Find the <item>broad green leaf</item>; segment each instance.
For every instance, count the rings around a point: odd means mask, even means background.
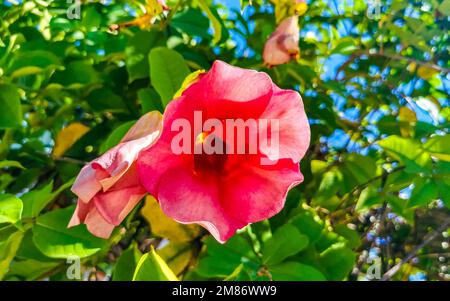
[[[326,272],[327,280],[344,280],[348,275],[351,271],[355,262],[356,254],[347,247],[346,247],[344,243],[336,243],[331,246],[326,250],[320,254],[319,262]]]
[[[10,194],[0,194],[0,224],[4,223],[8,223],[15,224],[20,221],[22,214],[23,209],[23,205],[22,200]]]
[[[175,94],[181,86],[186,76],[190,75],[190,71],[185,61],[181,55],[175,51],[164,47],[159,47],[151,50],[149,57],[151,83],[161,97],[162,102],[164,107],[172,100]]]
[[[25,169],[21,163],[17,161],[12,161],[6,160],[4,161],[0,161],[0,169],[2,168],[9,167],[13,167],[23,169]]]
[[[156,110],[162,112],[164,110],[161,102],[161,98],[157,92],[152,88],[143,88],[138,91],[138,98],[141,104],[142,108],[142,114],[148,113],[148,112]]]
[[[17,251],[16,258],[22,260],[29,260],[27,259],[43,262],[54,261],[54,259],[48,257],[43,254],[36,246],[33,240],[33,234],[32,229],[28,229],[25,233],[20,245],[19,249]]]
[[[42,50],[33,50],[31,51],[25,51],[19,54],[14,58],[9,66],[6,70],[6,74],[10,75],[12,77],[19,77],[39,73],[45,70],[50,69],[54,69],[61,65],[61,60],[53,53],[48,51]]]
[[[362,190],[359,196],[355,209],[357,212],[361,212],[371,208],[372,207],[383,203],[383,199],[381,198],[380,194],[377,190],[373,185],[368,185],[367,187]]]
[[[396,136],[390,136],[382,140],[378,143],[387,153],[395,159],[398,160],[406,166],[406,171],[413,173],[428,172],[431,167],[431,159],[429,154],[422,149],[420,144],[413,140]]]
[[[72,88],[79,88],[84,85],[96,83],[100,82],[100,78],[98,73],[89,62],[85,61],[74,61],[69,63],[65,66],[65,70],[58,72],[56,72],[53,78],[54,81],[63,85],[68,86]]]
[[[112,278],[113,281],[131,281],[133,278],[134,272],[141,256],[142,256],[134,243],[128,249],[122,252],[116,263],[114,267]]]
[[[171,21],[171,25],[181,31],[184,32],[190,36],[197,36],[209,39],[210,35],[208,32],[209,22],[208,18],[204,16],[200,10],[191,8],[189,8],[182,12],[175,15]]]
[[[438,188],[440,198],[441,198],[443,202],[447,207],[448,208],[450,208],[450,179],[443,179],[441,180],[436,180],[436,184]]]
[[[68,228],[67,226],[74,211],[74,206],[63,209],[55,210],[40,216],[36,220],[36,224],[33,228],[33,240],[40,251],[47,256],[53,258],[66,258],[70,256],[78,256],[82,258],[92,255],[99,251],[107,245],[107,241],[99,238],[94,237],[91,233],[87,231],[84,225]]]
[[[214,32],[214,37],[213,42],[216,44],[221,41],[222,37],[222,22],[216,11],[212,8],[206,3],[206,0],[198,0],[198,3],[201,9],[204,11],[211,22]]]
[[[274,265],[281,262],[286,258],[295,254],[306,248],[309,242],[308,236],[302,234],[298,231],[296,227],[290,224],[285,224],[276,230],[272,237],[266,241],[261,251],[263,257],[263,263],[270,265]]]
[[[27,281],[37,280],[41,280],[42,277],[60,265],[61,265],[61,262],[55,261],[51,261],[43,262],[31,259],[16,261],[12,262],[9,273],[8,272],[7,277],[13,276],[22,278]]]
[[[128,110],[126,106],[121,97],[114,93],[111,89],[104,87],[97,89],[93,90],[87,97],[87,101],[93,110],[99,112],[109,111],[114,112],[122,112]]]
[[[352,53],[356,50],[358,50],[358,48],[356,44],[355,39],[349,37],[345,37],[345,38],[340,39],[332,51],[331,54],[339,54],[348,55]]]
[[[161,33],[157,31],[154,30],[150,31],[140,31],[136,33],[133,37],[129,39],[127,46],[125,49],[126,65],[129,76],[129,81],[131,82],[136,79],[139,79],[149,77],[149,65],[148,56],[151,49],[157,45],[162,46],[163,39]]]
[[[200,260],[195,271],[200,275],[206,277],[220,277],[224,278],[232,274],[235,269],[242,263],[252,263],[257,269],[259,266],[258,260],[249,242],[244,239],[240,236],[235,235],[228,240],[225,244],[219,244],[213,237],[208,237],[205,241],[207,255]]]
[[[0,280],[4,279],[3,278],[9,270],[10,264],[15,256],[17,251],[19,247],[24,234],[25,233],[21,231],[16,229],[10,226],[2,229],[0,229]]]
[[[323,274],[318,270],[312,266],[301,263],[295,262],[285,262],[269,267],[269,271],[272,276],[273,280],[278,281],[323,281],[327,280]]]
[[[408,201],[399,197],[395,195],[389,194],[386,199],[393,212],[400,216],[402,216],[408,223],[413,224],[414,222],[414,215],[415,209],[413,208],[408,208]]]
[[[137,121],[130,121],[122,124],[113,130],[110,134],[106,140],[100,147],[99,151],[102,155],[104,153],[115,146],[119,144],[122,139],[128,131],[136,122]]]
[[[441,3],[438,8],[439,11],[447,16],[450,16],[450,0],[445,0],[442,2]]]
[[[361,243],[360,235],[356,230],[350,229],[347,225],[339,224],[335,226],[334,227],[334,231],[341,236],[346,240],[346,246],[347,246],[352,249],[355,249],[359,247]]]
[[[436,135],[429,139],[424,145],[424,149],[428,152],[433,156],[441,160],[448,161],[450,161],[450,134],[447,134],[443,136]]]
[[[53,180],[46,185],[39,189],[36,188],[25,194],[21,197],[23,202],[23,217],[28,218],[37,217],[42,210],[52,201],[63,191],[70,187],[73,183],[75,179],[73,179],[61,185],[57,190],[53,191]]]
[[[133,281],[177,281],[178,279],[171,269],[167,265],[164,261],[156,252],[152,247],[150,251],[142,256],[138,263],[133,277]]]
[[[324,228],[323,224],[319,217],[308,211],[304,211],[292,218],[291,223],[293,225],[302,233],[303,233],[308,237],[311,244],[316,242],[319,239]]]
[[[11,128],[15,128],[21,126],[22,116],[22,111],[19,94],[17,88],[14,86],[6,84],[0,84],[0,105],[2,109],[0,111],[0,129]]]
[[[438,188],[434,180],[430,178],[416,178],[413,182],[415,186],[411,193],[411,196],[408,202],[408,207],[422,206],[426,205],[432,201],[437,199],[438,195]]]

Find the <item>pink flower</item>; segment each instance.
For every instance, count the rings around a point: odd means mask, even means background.
[[[221,61],[216,61],[210,71],[202,76],[185,90],[180,97],[170,102],[165,111],[162,134],[153,147],[140,153],[137,163],[138,171],[142,184],[159,202],[164,213],[181,223],[197,223],[208,229],[218,241],[223,243],[239,229],[251,223],[266,219],[276,214],[283,208],[287,192],[294,186],[302,181],[303,177],[299,170],[299,162],[307,150],[310,138],[310,131],[300,94],[291,90],[283,90],[274,85],[267,74],[231,66]],[[233,139],[217,133],[216,129],[222,125],[226,127],[226,120],[235,120],[240,118],[244,121],[278,120],[278,128],[262,140],[277,136],[279,144],[259,142],[255,153],[236,154],[229,151],[231,145],[249,149],[255,145],[249,139],[250,135],[245,135],[245,140]],[[173,152],[173,143],[181,133],[176,128],[184,119],[190,126],[189,137],[193,143],[185,148],[192,152]],[[225,141],[226,153],[207,153],[204,148],[200,153],[195,153],[195,147],[204,145],[212,135],[216,142]],[[212,131],[197,128],[196,114],[208,120],[217,120],[220,124]],[[269,126],[257,128],[258,134],[266,131]]]
[[[141,151],[152,146],[160,134],[162,125],[162,117],[159,112],[153,111],[141,117],[137,122],[127,133],[120,143],[99,158],[91,162],[82,169],[71,190],[78,196],[78,205],[68,227],[84,223],[92,234],[107,239],[111,234],[115,226],[119,225],[122,221],[137,204],[147,192],[139,182],[135,162]]]
[[[299,35],[298,16],[293,16],[282,21],[275,31],[269,38],[264,46],[263,57],[264,62],[269,66],[284,64],[290,61],[291,59],[299,56]]]

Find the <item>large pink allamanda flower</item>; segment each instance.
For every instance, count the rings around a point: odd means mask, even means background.
[[[310,130],[300,94],[291,90],[282,90],[273,83],[267,74],[231,66],[221,61],[216,61],[209,72],[203,75],[183,92],[181,96],[169,103],[164,114],[162,134],[151,148],[142,151],[137,160],[137,168],[141,183],[159,202],[164,213],[180,223],[197,223],[206,228],[220,242],[225,242],[239,229],[249,224],[269,218],[276,214],[283,208],[288,190],[304,180],[298,166],[308,147],[310,140]],[[270,134],[262,135],[257,142],[256,152],[229,152],[230,146],[237,147],[242,146],[246,151],[253,147],[254,140],[250,140],[250,133],[255,130],[248,130],[243,139],[237,139],[237,134],[230,140],[228,135],[220,135],[214,130],[198,129],[194,116],[200,114],[204,120],[217,119],[226,130],[228,120],[277,120],[277,127],[271,128],[270,123],[256,129]],[[179,120],[185,120],[191,125],[189,135],[192,143],[187,146],[188,152],[181,153],[173,149],[173,141],[179,139]],[[195,147],[207,142],[211,135],[215,136],[213,140],[223,142],[224,153],[195,152]],[[260,139],[271,140],[275,135],[278,139],[277,143],[271,143]]]

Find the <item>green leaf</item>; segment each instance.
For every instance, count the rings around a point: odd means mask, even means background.
[[[133,277],[133,281],[176,281],[178,280],[175,274],[171,270],[160,256],[156,252],[152,247],[150,251],[142,256],[138,263]]]
[[[13,227],[7,227],[0,230],[0,280],[4,279],[3,278],[9,270],[10,264],[15,256],[17,251],[19,247],[24,234],[22,231],[18,231]]]
[[[361,243],[360,235],[359,234],[356,230],[350,229],[347,225],[339,224],[335,226],[334,227],[334,231],[341,236],[346,239],[346,245],[350,248],[355,249],[359,247]]]
[[[129,76],[129,81],[131,82],[136,79],[139,79],[149,77],[149,65],[148,56],[151,49],[157,45],[161,47],[164,41],[162,37],[161,32],[152,30],[153,31],[140,31],[136,33],[133,37],[129,39],[128,43],[125,49],[125,58],[126,66]]]
[[[214,8],[209,7],[205,0],[198,0],[198,3],[201,9],[204,11],[211,22],[214,32],[214,36],[213,43],[217,44],[219,42],[222,40],[223,24],[220,17],[217,13]]]
[[[8,223],[15,224],[21,220],[22,213],[23,209],[23,205],[22,200],[18,198],[13,195],[7,194],[0,194],[0,223]]]
[[[15,168],[25,169],[21,163],[17,161],[12,161],[6,160],[4,161],[0,161],[0,170],[1,168],[10,167],[17,167]]]
[[[240,236],[233,236],[224,244],[217,243],[214,238],[209,237],[204,241],[207,248],[207,255],[200,260],[196,270],[199,275],[206,277],[226,277],[233,273],[233,271],[242,263],[251,262],[258,268],[259,264],[251,245],[244,239]]]
[[[310,244],[317,242],[320,237],[324,227],[322,222],[316,218],[314,214],[308,211],[305,211],[292,218],[291,223],[293,225],[302,233],[308,236]]]
[[[361,191],[355,209],[357,212],[361,212],[371,208],[372,207],[383,203],[383,199],[381,198],[379,193],[376,188],[372,185],[369,185]]]
[[[19,54],[14,58],[9,66],[4,73],[13,77],[19,77],[39,73],[47,69],[54,69],[61,65],[61,61],[56,55],[51,52],[43,50],[34,50],[30,51],[25,51]]]
[[[21,197],[23,202],[23,217],[28,218],[37,217],[42,210],[51,202],[63,191],[73,185],[74,179],[70,180],[62,185],[54,192],[52,192],[53,188],[53,180],[46,185],[39,189],[34,189],[29,192],[25,194]]]
[[[98,112],[109,111],[119,112],[126,111],[127,107],[120,97],[111,90],[105,87],[93,90],[87,97],[87,101],[93,110]]]
[[[269,267],[269,272],[271,273],[273,280],[278,281],[323,281],[327,280],[323,274],[318,270],[312,266],[296,262],[285,262],[280,264]]]
[[[408,202],[408,207],[425,206],[433,200],[438,199],[438,188],[435,182],[432,178],[416,178],[413,183],[414,183],[414,188],[411,193],[411,196]]]
[[[209,39],[210,35],[208,32],[209,24],[209,20],[204,16],[200,10],[191,8],[189,8],[181,13],[177,13],[173,18],[170,25],[191,36],[197,36]]]
[[[142,114],[144,114],[151,111],[157,110],[161,112],[163,112],[163,107],[161,102],[161,98],[156,91],[152,88],[143,88],[138,91],[138,97],[140,101],[142,108]]]
[[[346,247],[344,243],[336,243],[331,246],[326,250],[320,254],[319,262],[326,272],[327,279],[336,281],[345,279],[351,271],[355,262],[356,254]]]
[[[345,38],[340,39],[332,51],[331,54],[340,54],[347,55],[352,54],[355,50],[359,49],[356,44],[354,39],[349,37],[345,37]]]
[[[450,134],[447,134],[443,136],[436,135],[429,139],[424,145],[424,149],[428,152],[433,156],[439,159],[446,161],[450,161]]]
[[[422,149],[420,144],[413,140],[404,138],[397,136],[390,136],[377,143],[387,152],[387,153],[395,159],[403,163],[406,167],[405,171],[412,173],[428,172],[431,168],[431,159],[429,154]]]
[[[36,246],[33,240],[33,234],[32,229],[28,229],[25,233],[20,246],[17,252],[16,256],[18,259],[25,260],[29,259],[39,261],[41,262],[54,261],[54,259],[48,257],[43,254]]]
[[[407,207],[408,201],[397,196],[396,195],[388,194],[386,199],[393,212],[400,216],[402,216],[408,223],[413,224],[414,222],[414,215],[415,209],[413,208],[409,208]]]
[[[68,228],[67,226],[71,217],[74,212],[74,206],[53,211],[40,216],[36,220],[36,224],[33,228],[33,240],[38,249],[47,256],[53,258],[66,258],[74,255],[82,258],[90,256],[99,251],[107,245],[107,241],[99,238],[94,237],[91,233],[87,231],[84,225]]]
[[[22,111],[19,94],[17,89],[15,86],[4,84],[0,84],[0,105],[2,109],[0,112],[0,129],[11,128],[15,128],[21,126],[22,116]]]
[[[439,6],[437,9],[442,13],[446,15],[446,16],[450,16],[450,0],[444,0]]]
[[[447,207],[448,208],[450,208],[450,179],[443,179],[441,180],[436,180],[436,184],[438,188],[440,198],[441,198],[443,202]]]
[[[131,281],[133,278],[134,272],[141,256],[141,254],[134,243],[129,248],[122,253],[118,259],[114,267],[112,279],[114,281]]]
[[[302,234],[298,231],[296,227],[290,224],[285,224],[276,230],[272,237],[265,242],[261,252],[263,256],[262,258],[264,263],[268,265],[273,265],[282,262],[286,258],[295,254],[306,248],[309,242],[308,236]]]
[[[137,121],[130,121],[125,123],[124,123],[119,126],[113,130],[104,143],[100,146],[99,151],[102,155],[104,153],[115,146],[119,144],[122,139],[128,131],[136,122]]]
[[[175,51],[164,47],[161,47],[152,49],[149,56],[151,81],[153,86],[161,97],[164,108],[170,101],[181,86],[186,76],[190,75],[190,71],[185,61],[181,55]]]
[[[37,280],[41,280],[40,278],[48,272],[56,268],[62,262],[55,261],[43,262],[31,259],[20,261],[13,261],[11,265],[10,270],[7,277],[13,276],[22,278],[27,281]]]
[[[55,73],[53,80],[56,82],[66,86],[73,87],[77,87],[88,84],[98,83],[100,79],[98,73],[89,62],[85,61],[73,61],[66,65],[64,70],[60,72]]]

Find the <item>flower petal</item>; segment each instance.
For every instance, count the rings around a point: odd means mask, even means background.
[[[107,222],[95,207],[96,206],[92,206],[92,208],[88,213],[84,221],[87,227],[88,231],[92,233],[94,235],[101,238],[108,239],[111,235],[112,231],[113,231],[115,226],[114,225]]]
[[[218,60],[214,62],[210,71],[205,75],[196,83],[184,91],[183,95],[189,96],[192,100],[199,99],[203,102],[206,118],[216,118],[220,119],[233,118],[257,118],[264,110],[272,94],[272,82],[270,78],[266,73],[235,67]]]
[[[148,148],[156,141],[160,134],[162,126],[162,115],[156,111],[148,113],[141,117],[133,127],[127,133],[120,144],[108,151],[100,157],[84,167],[78,176],[71,190],[81,199],[85,202],[89,202],[100,190],[106,191],[112,187],[124,174],[137,159],[139,153],[144,149]]]
[[[193,153],[194,121],[194,111],[201,110],[201,103],[190,101],[184,96],[181,97],[169,103],[164,114],[163,129],[160,137],[150,149],[142,151],[137,161],[137,166],[141,182],[150,194],[155,195],[159,180],[164,173],[168,170],[176,167],[181,168],[184,166],[192,165],[193,159],[192,155],[186,154],[176,154],[172,151],[171,144],[174,137],[178,132],[172,130],[173,121],[185,119],[191,126],[190,132],[191,136],[188,138],[191,139],[191,153]]]
[[[281,160],[270,166],[258,166],[249,164],[244,164],[237,170],[221,180],[220,185],[223,208],[232,217],[246,224],[260,221],[271,217],[280,212],[284,205],[287,193],[291,188],[303,181],[303,177],[299,170],[298,163],[294,163],[290,160]]]
[[[193,223],[199,224],[206,228],[219,242],[223,243],[239,229],[246,225],[232,218],[223,210],[219,197],[217,187],[217,180],[214,176],[202,178],[196,177],[191,171],[183,170],[170,170],[163,175],[160,182],[160,188],[156,197],[159,201],[162,209],[165,214],[179,222],[188,224]]]
[[[274,85],[274,94],[265,111],[261,116],[261,119],[274,120],[278,120],[279,129],[273,133],[278,135],[279,143],[275,145],[271,145],[271,131],[266,128],[258,128],[264,133],[268,134],[261,136],[269,141],[259,141],[259,147],[261,152],[266,155],[272,160],[276,160],[286,158],[290,158],[294,162],[298,163],[308,149],[310,141],[310,128],[300,95],[296,92],[291,90],[282,90]]]
[[[69,223],[68,228],[73,227],[78,225],[82,223],[85,223],[89,232],[98,237],[105,238],[105,239],[109,238],[115,226],[109,223],[108,223],[98,211],[92,203],[87,204],[80,200],[78,200],[78,203],[74,213]]]
[[[93,202],[96,208],[107,222],[116,226],[120,224],[123,220],[144,196],[148,192],[140,185],[135,165],[133,165],[121,179],[108,191],[99,193],[94,197]]]

